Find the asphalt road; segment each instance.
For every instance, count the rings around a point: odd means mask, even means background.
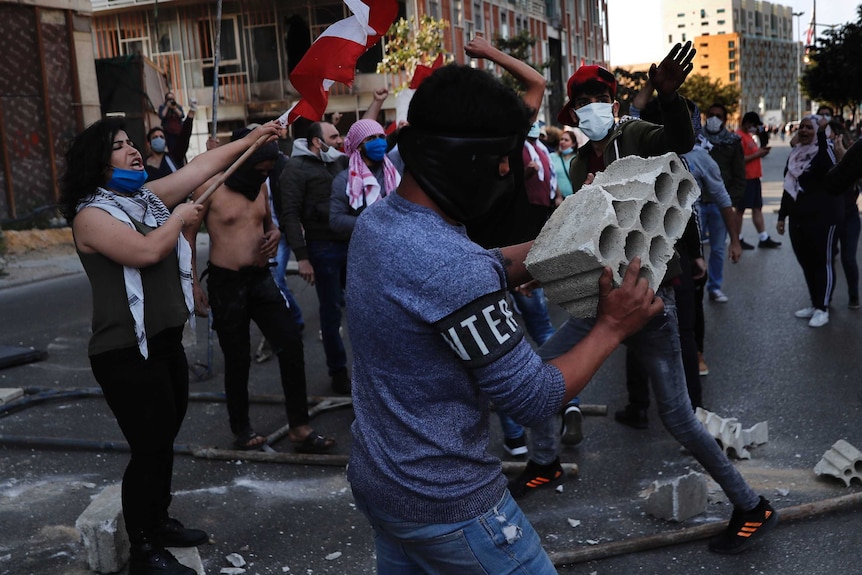
[[[812,469],[833,443],[841,438],[862,449],[860,325],[862,312],[848,310],[846,288],[840,271],[830,324],[816,331],[793,317],[793,311],[808,304],[802,276],[786,238],[781,249],[745,252],[741,263],[726,266],[727,304],[706,303],[707,331],[706,355],[711,374],[703,378],[705,405],[723,417],[736,417],[745,428],[768,421],[769,441],[735,464],[752,485],[780,510],[861,493],[860,485],[815,476]],[[370,528],[354,507],[343,467],[207,459],[181,454],[175,468],[173,513],[187,524],[208,530],[213,542],[199,550],[208,574],[219,573],[229,552],[241,553],[250,564],[247,574],[374,574],[373,540]],[[87,574],[86,555],[75,530],[75,520],[96,493],[119,480],[128,455],[111,449],[46,448],[38,438],[120,442],[123,438],[102,399],[84,396],[44,401],[0,418],[0,575]],[[662,428],[653,409],[648,430],[635,431],[615,423],[612,416],[587,416],[583,445],[563,451],[563,461],[578,463],[579,475],[570,477],[561,491],[537,492],[521,503],[554,558],[613,551],[614,545],[689,533],[688,529],[727,520],[731,510],[722,494],[713,488],[707,512],[678,525],[646,516],[641,492],[656,480],[667,480],[701,468]],[[764,544],[736,558],[712,555],[701,540],[655,548],[650,546],[608,558],[559,566],[560,574],[791,574],[862,573],[857,554],[862,542],[859,506],[781,523]],[[86,357],[91,299],[86,279],[81,274],[0,290],[0,344],[30,346],[48,351],[46,361],[0,370],[0,386],[80,391],[96,387]],[[231,439],[222,402],[193,401],[177,444],[229,448]],[[317,339],[316,295],[295,276],[288,278],[308,321],[305,336],[310,395],[329,395],[322,345]],[[584,403],[607,407],[609,414],[626,404],[622,350],[612,356],[581,397]],[[778,143],[765,162],[766,222],[773,231],[782,170],[788,149]],[[349,455],[351,410],[339,409],[321,413],[311,422],[318,430],[338,438],[337,454]],[[275,363],[252,364],[251,390],[258,395],[279,393]],[[253,424],[264,433],[284,425],[284,412],[277,404],[257,403],[252,408]],[[192,383],[192,394],[221,391],[222,363],[216,344],[211,376]],[[187,352],[191,362],[207,363],[207,325],[200,321]],[[494,421],[492,451],[503,456],[501,433]],[[755,235],[748,219],[743,230],[750,242]],[[276,451],[292,452],[284,440],[274,445]]]

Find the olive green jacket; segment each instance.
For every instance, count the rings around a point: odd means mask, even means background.
[[[641,120],[625,119],[617,124],[612,130],[611,137],[604,151],[603,157],[605,167],[620,157],[635,155],[642,157],[659,156],[669,152],[685,153],[691,150],[695,142],[690,113],[684,99],[678,95],[671,103],[659,103],[665,123],[663,126]],[[593,153],[592,141],[579,148],[577,155],[570,164],[570,174],[573,191],[577,192],[586,180],[589,164],[589,154]]]

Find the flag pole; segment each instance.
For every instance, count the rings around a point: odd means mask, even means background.
[[[222,0],[217,0],[216,21],[215,39],[213,53],[214,53],[213,64],[213,86],[212,109],[212,128],[211,136],[214,141],[217,136],[217,119],[219,96],[219,88],[218,84],[220,55],[220,43],[222,10]]]

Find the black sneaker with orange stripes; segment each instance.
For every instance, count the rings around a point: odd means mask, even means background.
[[[762,495],[759,504],[750,511],[744,512],[735,509],[727,527],[721,534],[710,540],[709,549],[714,552],[722,554],[736,554],[746,550],[755,544],[778,523],[779,514]]]
[[[519,499],[540,488],[547,487],[554,487],[564,482],[564,473],[558,457],[551,464],[545,465],[541,465],[530,459],[527,463],[525,471],[509,482],[509,491],[515,499]]]

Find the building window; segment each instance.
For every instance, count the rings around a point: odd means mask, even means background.
[[[725,13],[725,9],[723,8],[719,8],[715,11],[718,13]]]
[[[736,82],[737,76],[735,72],[729,74],[729,81],[732,82]]]
[[[709,69],[709,65],[702,65],[699,67],[703,70],[707,70]]]
[[[718,20],[717,23],[719,25],[723,25],[727,22],[724,20]]]
[[[439,9],[439,5],[437,1],[432,0],[429,4],[429,16],[435,19],[440,19]]]
[[[681,36],[681,40],[683,43],[687,41],[685,32]]]
[[[678,27],[679,29],[683,29],[687,26],[684,24],[678,24]]]
[[[735,48],[735,42],[734,40],[730,40],[729,42],[728,40],[728,48],[732,48],[731,49]]]
[[[483,14],[482,5],[481,1],[473,1],[473,17],[476,31],[484,31],[484,19]]]
[[[729,70],[735,70],[736,64],[736,62],[735,61],[731,61],[730,63],[729,61]]]
[[[678,12],[677,17],[685,17],[686,14],[684,13],[679,13]]]
[[[728,55],[728,59],[733,60],[735,60],[736,59],[735,50],[729,50]]]
[[[701,18],[706,18],[706,11],[705,9],[701,9],[700,11],[701,15]]]
[[[669,35],[668,38],[668,43],[671,44],[673,43],[673,39],[672,35]]]
[[[453,8],[454,13],[453,16],[453,24],[456,26],[463,27],[463,17],[462,0],[455,0]]]

